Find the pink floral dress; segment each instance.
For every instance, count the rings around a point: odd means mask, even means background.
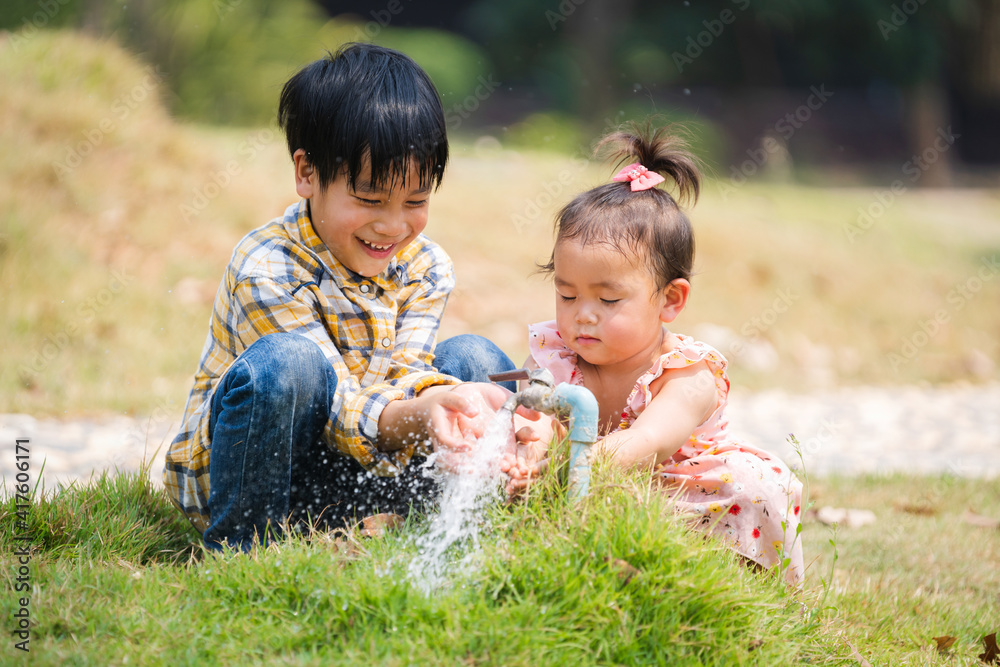
[[[690,517],[696,525],[718,537],[740,554],[766,568],[774,567],[787,559],[785,574],[788,582],[797,585],[802,582],[804,573],[801,541],[797,536],[800,514],[802,485],[784,462],[769,452],[733,438],[728,431],[728,422],[724,413],[730,384],[725,371],[728,362],[717,350],[688,336],[673,334],[681,341],[676,349],[664,355],[638,379],[621,414],[621,421],[616,431],[629,428],[652,399],[650,384],[669,369],[679,369],[704,361],[714,373],[718,400],[717,409],[692,434],[687,442],[672,457],[657,468],[656,477],[661,486],[673,493],[676,511]],[[584,384],[575,354],[564,344],[554,321],[529,326],[529,348],[535,363],[553,373],[556,383]]]

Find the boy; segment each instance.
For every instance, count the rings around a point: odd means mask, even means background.
[[[452,262],[439,247],[421,234],[427,222],[430,191],[440,185],[448,155],[443,111],[433,83],[411,59],[398,52],[368,44],[353,44],[302,69],[284,85],[277,114],[294,163],[296,190],[301,199],[278,218],[249,234],[237,245],[218,292],[205,345],[179,433],[167,453],[164,480],[169,494],[214,550],[225,543],[246,550],[285,520],[320,519],[328,526],[339,526],[378,510],[404,513],[434,490],[417,465],[432,448],[455,456],[470,448],[508,392],[487,382],[486,374],[512,369],[514,364],[490,342],[475,336],[459,336],[435,346],[438,325],[454,281]]]

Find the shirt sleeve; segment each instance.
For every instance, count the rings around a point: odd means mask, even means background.
[[[450,259],[438,250],[432,268],[423,274],[411,287],[411,291],[399,308],[396,327],[396,344],[393,356],[393,364],[387,376],[391,380],[398,381],[399,385],[417,391],[434,384],[457,383],[458,379],[444,380],[450,377],[438,373],[433,366],[438,331],[448,298],[455,285],[454,269]],[[424,377],[425,373],[433,373],[434,379]]]
[[[430,371],[418,372],[418,368],[403,367],[382,381],[363,388],[356,377],[352,374],[328,327],[340,326],[336,318],[325,318],[317,294],[318,286],[314,283],[301,284],[293,289],[270,277],[252,277],[240,281],[233,290],[237,313],[235,326],[241,345],[248,346],[261,337],[272,333],[287,332],[302,335],[316,343],[332,366],[337,377],[337,385],[323,437],[328,446],[355,459],[372,473],[383,476],[396,476],[407,465],[415,450],[414,442],[393,452],[381,452],[376,446],[379,416],[390,401],[410,398],[423,387],[449,383],[449,377]],[[405,348],[400,358],[428,359],[423,351],[415,353],[398,341],[395,349]],[[433,360],[433,343],[437,326],[423,344],[430,347],[429,360]],[[369,340],[356,342],[371,345]],[[421,336],[415,336],[414,346]]]
[[[411,293],[400,306],[398,313],[392,364],[387,374],[387,380],[390,385],[405,390],[407,398],[412,398],[429,386],[460,384],[459,379],[438,372],[433,365],[438,330],[448,298],[455,284],[453,269],[450,260],[444,255],[444,263],[435,264],[435,270],[421,279],[413,288]],[[363,433],[377,433],[377,418],[373,420],[368,413],[361,416]],[[425,442],[417,445],[417,453],[430,454]]]

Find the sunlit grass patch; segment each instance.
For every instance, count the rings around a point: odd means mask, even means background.
[[[1000,479],[987,480],[967,479],[952,476],[926,477],[894,475],[814,480],[812,491],[816,506],[871,509],[876,515],[876,523],[858,528],[839,527],[835,538],[837,557],[829,594],[830,618],[874,664],[952,665],[979,665],[983,637],[1000,629],[1000,530],[970,523],[967,512],[994,519],[1000,526]],[[815,562],[807,574],[829,578],[834,552],[829,529],[810,521],[804,534]],[[953,636],[957,640],[947,653],[938,653],[934,637]]]
[[[405,565],[414,553],[414,524],[377,539],[359,539],[357,535],[293,535],[247,555],[203,555],[179,515],[170,523],[171,506],[139,476],[122,473],[58,493],[33,507],[32,658],[44,665],[71,659],[78,664],[117,664],[127,656],[143,665],[208,660],[300,664],[329,659],[350,664],[453,664],[463,661],[490,664],[780,664],[816,653],[815,621],[803,615],[798,595],[740,565],[729,553],[672,522],[667,505],[626,480],[596,486],[591,498],[576,506],[549,492],[491,512],[492,530],[483,540],[480,558],[465,571],[455,571],[449,585],[427,596],[407,578]],[[3,599],[3,613],[10,611],[11,599]],[[112,515],[116,505],[125,518]]]
[[[24,544],[15,536],[28,534],[32,551],[45,560],[80,559],[93,563],[126,563],[136,567],[159,563],[180,563],[197,554],[197,535],[177,509],[168,501],[163,489],[152,487],[147,466],[138,472],[104,471],[95,474],[88,483],[75,482],[55,490],[35,487],[25,510],[23,498],[14,493],[14,485],[5,479],[0,506],[0,521],[7,528],[0,537],[5,553],[12,553]]]
[[[873,664],[976,665],[982,637],[998,629],[1000,580],[992,564],[1000,560],[1000,533],[963,520],[969,506],[982,516],[1000,519],[1000,482],[951,478],[890,477],[812,481],[815,505],[872,509],[879,518],[874,526],[833,531],[807,516],[802,537],[808,570],[803,591],[790,590],[772,573],[755,573],[721,545],[677,524],[667,503],[637,475],[597,469],[590,496],[577,504],[567,499],[556,474],[543,477],[524,501],[490,508],[479,554],[463,567],[454,566],[447,585],[426,596],[406,574],[421,524],[416,518],[380,537],[366,538],[358,531],[291,535],[247,555],[204,554],[194,531],[143,474],[111,473],[33,501],[29,514],[31,557],[32,662],[39,664],[118,664],[212,661],[263,664],[522,664],[856,664],[847,642]],[[6,502],[0,521],[5,577],[13,577],[14,515]],[[934,648],[937,636],[955,636],[947,655]],[[10,617],[17,599],[0,597],[0,612]]]

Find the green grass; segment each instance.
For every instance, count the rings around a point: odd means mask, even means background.
[[[898,475],[883,477],[833,478],[815,481],[811,490],[816,506],[864,508],[876,512],[877,523],[859,528],[840,528],[835,537],[837,556],[830,593],[831,622],[843,626],[855,645],[874,664],[946,665],[980,665],[976,658],[983,650],[982,637],[1000,629],[1000,529],[977,527],[963,518],[968,509],[1000,521],[1000,480],[976,480],[951,477],[919,477]],[[816,560],[813,574],[829,573],[834,554],[827,528],[809,522],[803,540]],[[956,636],[950,656],[938,656],[934,636]]]
[[[197,535],[180,513],[167,500],[163,492],[150,484],[148,467],[137,473],[103,471],[87,484],[74,483],[58,489],[54,494],[38,488],[32,494],[32,505],[27,516],[27,530],[15,523],[19,520],[16,496],[6,497],[17,488],[5,482],[2,494],[6,499],[0,507],[0,519],[8,530],[4,537],[8,546],[12,545],[11,532],[31,534],[33,547],[46,557],[57,560],[83,559],[100,562],[125,562],[141,566],[157,563],[177,563],[192,556],[191,542]]]
[[[218,557],[200,552],[180,517],[141,475],[117,474],[36,501],[30,512],[32,543],[32,664],[125,664],[192,664],[206,663],[347,664],[790,664],[823,653],[813,634],[818,621],[802,615],[800,602],[772,577],[761,577],[738,563],[729,553],[676,525],[663,502],[626,479],[602,486],[599,478],[589,503],[572,507],[558,494],[539,493],[527,502],[493,510],[493,529],[484,541],[478,565],[454,573],[449,589],[427,597],[405,577],[405,565],[414,552],[415,523],[379,539],[316,535],[310,540],[295,536],[248,555]],[[16,548],[8,502],[3,527],[4,558]],[[9,619],[17,603],[11,594],[0,599],[0,611]],[[636,570],[631,577],[623,576],[623,561]]]
[[[820,481],[812,490],[819,503],[874,509],[880,518],[876,526],[837,532],[835,564],[830,529],[808,521],[803,535],[807,562],[813,560],[804,591],[790,591],[772,575],[754,573],[726,550],[677,524],[663,500],[636,476],[597,471],[591,496],[581,506],[567,502],[553,481],[537,485],[527,501],[491,510],[492,524],[474,566],[453,570],[448,588],[426,597],[404,574],[420,524],[416,520],[379,538],[362,538],[358,532],[290,537],[247,555],[215,556],[202,551],[192,530],[143,473],[115,473],[32,501],[29,523],[32,539],[31,664],[332,664],[487,664],[492,665],[607,664],[736,665],[855,664],[848,642],[873,664],[976,665],[981,639],[1000,625],[1000,531],[972,527],[957,519],[970,503],[986,516],[1000,516],[1000,483],[946,478],[895,477]],[[0,510],[2,571],[13,591],[15,511],[8,500]],[[933,636],[957,636],[949,656],[936,653]],[[0,614],[10,619],[18,602],[12,592],[0,597]]]

